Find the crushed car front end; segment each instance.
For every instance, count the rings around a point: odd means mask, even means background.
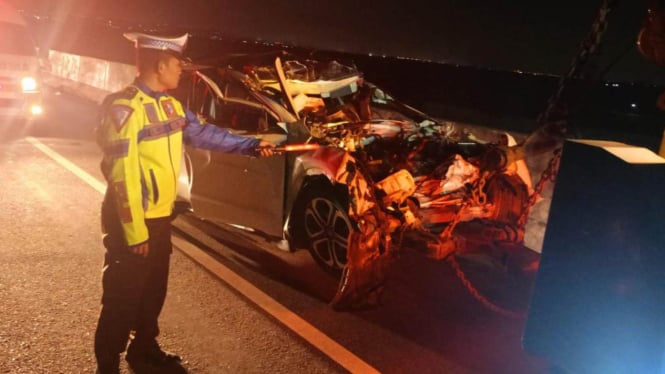
[[[356,67],[333,61],[287,59],[283,64],[279,55],[271,64],[244,64],[239,68],[222,68],[225,77],[233,76],[279,123],[286,133],[283,145],[316,145],[309,149],[286,153],[283,228],[292,248],[308,248],[317,262],[330,272],[342,275],[338,292],[332,304],[340,309],[368,302],[377,293],[397,254],[404,250],[415,250],[436,261],[492,242],[520,243],[524,236],[525,213],[528,209],[532,188],[530,176],[516,139],[511,134],[433,118],[395,99],[376,85],[366,81]],[[228,93],[219,91],[220,100],[230,100]]]

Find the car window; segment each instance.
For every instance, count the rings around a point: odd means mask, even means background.
[[[196,76],[190,75],[182,81],[178,89],[174,90],[173,94],[192,112],[196,114],[205,122],[215,122],[218,116],[215,102],[217,98],[210,86],[203,80]]]
[[[278,126],[276,121],[273,116],[269,115],[266,110],[252,106],[240,103],[221,100],[216,100],[214,107],[214,122],[216,125],[229,128],[241,133],[246,134],[279,133],[285,132]]]
[[[192,103],[191,101],[192,108],[190,109],[202,115],[207,118],[214,118],[214,106],[213,104],[214,96],[210,87],[203,80],[197,79],[195,85],[193,92],[194,93]]]
[[[187,92],[182,95],[187,97],[186,101],[188,109],[200,116],[204,122],[231,129],[237,133],[246,134],[285,134],[285,130],[277,124],[278,120],[272,110],[266,111],[266,104],[255,98],[245,86],[235,80],[218,77],[218,83],[221,88],[221,93],[225,97],[220,99],[206,81],[195,75],[190,77],[187,83],[181,85]]]
[[[224,87],[224,92],[225,98],[233,98],[243,100],[251,101],[256,103],[257,102],[251,95],[246,87],[240,83],[236,81],[232,80],[226,80]]]

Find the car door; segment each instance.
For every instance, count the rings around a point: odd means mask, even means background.
[[[239,225],[252,228],[270,235],[281,236],[284,216],[285,167],[286,159],[284,155],[262,158],[204,150],[187,147],[186,151],[191,163],[191,203],[196,215],[217,222]],[[280,144],[286,139],[286,135],[275,119],[256,101],[248,95],[239,100],[234,97],[220,97],[214,92],[231,92],[225,86],[222,90],[202,89],[197,94],[197,100],[192,103],[199,114],[209,125],[222,127],[235,134],[260,138]],[[234,84],[234,91],[243,88],[235,82],[221,82],[226,85]]]

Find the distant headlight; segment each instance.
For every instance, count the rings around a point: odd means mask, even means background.
[[[36,80],[32,77],[24,77],[21,81],[21,85],[23,92],[33,92],[37,91],[37,89],[38,85]]]
[[[35,104],[31,106],[30,110],[32,115],[37,116],[41,115],[43,113],[43,109],[40,105],[36,104]]]

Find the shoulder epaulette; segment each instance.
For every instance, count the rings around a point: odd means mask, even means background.
[[[117,92],[118,96],[117,98],[126,99],[130,100],[134,98],[138,92],[138,88],[135,87],[130,85],[125,88],[121,91]]]
[[[137,94],[139,90],[135,86],[130,85],[119,91],[110,94],[105,97],[99,107],[98,112],[98,123],[101,124],[103,120],[103,118],[107,115],[110,108],[114,101],[120,99],[130,100],[134,98]]]
[[[133,86],[126,86],[123,90],[112,93],[106,96],[102,103],[109,105],[114,101],[118,99],[123,99],[130,100],[134,98],[138,92],[137,88]]]

